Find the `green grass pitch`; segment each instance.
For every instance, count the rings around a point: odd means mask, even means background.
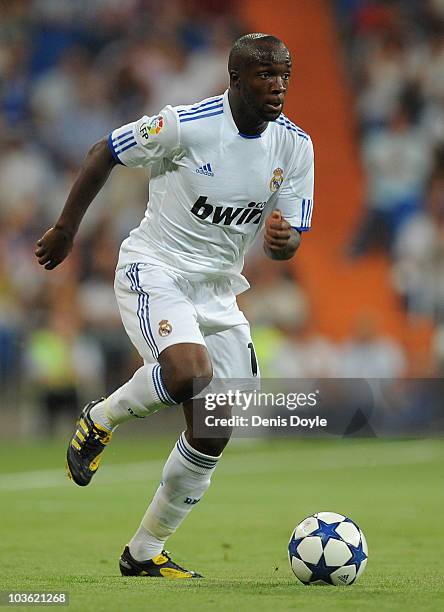
[[[415,611],[444,609],[443,482],[444,448],[442,440],[321,440],[233,441],[215,474],[211,488],[167,546],[179,563],[203,573],[205,580],[175,581],[120,577],[117,563],[119,554],[137,526],[159,479],[162,466],[174,440],[132,439],[117,436],[106,454],[100,471],[90,486],[81,490],[63,477],[64,444],[14,446],[3,443],[0,448],[1,590],[28,591],[65,590],[71,596],[68,610],[141,611],[150,609],[175,610],[271,611],[300,610],[317,611]],[[287,543],[293,527],[308,514],[328,509],[349,515],[362,527],[369,545],[369,563],[361,580],[351,587],[302,586],[292,575],[287,560]]]

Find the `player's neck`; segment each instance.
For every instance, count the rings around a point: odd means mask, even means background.
[[[260,134],[266,129],[268,122],[262,120],[256,116],[252,115],[250,110],[241,99],[230,91],[228,93],[228,98],[232,115],[237,128],[242,135],[252,136]]]

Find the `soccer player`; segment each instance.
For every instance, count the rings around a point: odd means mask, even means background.
[[[186,426],[165,464],[160,485],[136,532],[119,560],[122,575],[190,578],[200,576],[175,564],[164,550],[164,544],[204,494],[231,433],[229,429],[217,438],[197,436],[192,415],[203,409],[203,396],[213,377],[220,379],[242,379],[246,388],[252,388],[259,375],[248,322],[236,304],[236,295],[250,287],[241,274],[245,253],[264,227],[264,251],[271,259],[284,260],[293,257],[300,243],[302,232],[310,229],[313,204],[313,146],[307,134],[281,113],[291,73],[291,56],[284,43],[272,35],[247,34],[234,43],[229,56],[230,87],[225,93],[191,105],[165,108],[156,116],[143,118],[114,130],[109,137],[91,146],[58,220],[37,243],[36,255],[40,264],[50,271],[68,256],[83,215],[115,166],[150,167],[149,203],[143,221],[122,244],[116,271],[115,291],[124,327],[145,363],[128,382],[107,397],[89,403],[81,414],[67,452],[68,475],[80,486],[87,485],[98,468],[102,453],[117,426],[130,419],[147,417],[166,405],[183,404]],[[229,408],[219,408],[218,416],[229,414]]]

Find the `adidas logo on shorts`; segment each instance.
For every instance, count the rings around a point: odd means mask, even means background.
[[[211,165],[212,164],[208,163],[196,168],[196,172],[207,176],[214,176],[214,171],[213,173]]]

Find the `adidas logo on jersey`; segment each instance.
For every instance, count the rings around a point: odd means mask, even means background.
[[[214,176],[214,171],[213,173],[211,165],[212,164],[208,163],[196,168],[196,172],[207,176]]]

